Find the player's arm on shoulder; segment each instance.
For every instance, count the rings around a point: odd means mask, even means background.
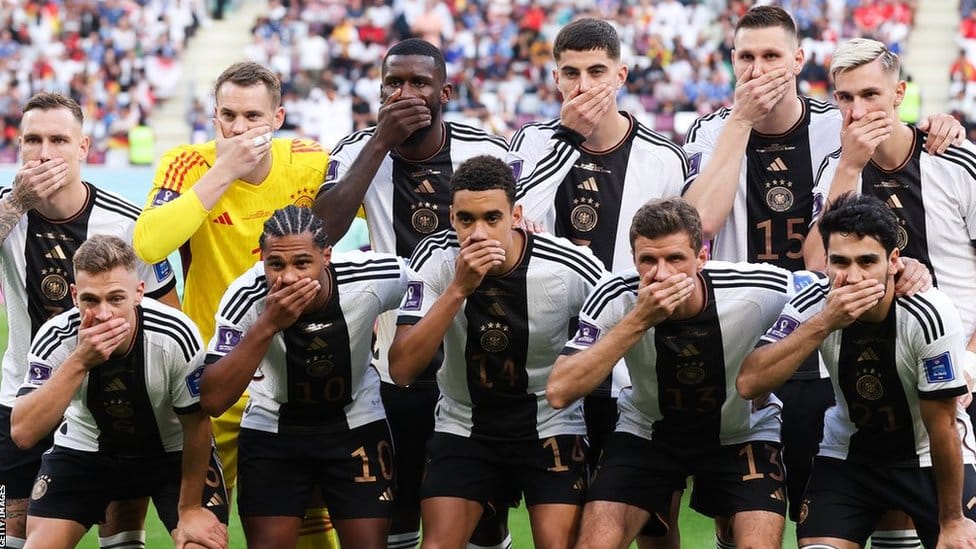
[[[147,263],[154,264],[164,260],[167,256],[186,242],[199,228],[209,214],[209,207],[205,206],[194,189],[206,178],[216,178],[200,154],[187,149],[177,148],[167,153],[159,163],[145,207],[136,222],[133,237],[133,246],[137,255]]]
[[[228,541],[226,528],[212,512],[203,507],[202,497],[210,462],[212,437],[211,422],[205,413],[197,407],[194,411],[177,414],[183,430],[182,472],[178,507],[179,522],[176,529],[172,534],[178,548],[190,541],[215,549],[224,549]]]
[[[367,140],[351,163],[346,159],[340,144],[330,158],[325,183],[320,188],[312,207],[314,213],[321,219],[331,243],[337,242],[348,230],[360,207],[371,184],[383,162],[391,150],[390,146],[385,144],[374,135]],[[346,169],[340,174],[342,168]]]
[[[712,144],[707,137],[709,128],[700,129],[696,134],[700,140],[687,143],[684,148],[690,159],[693,172],[698,172],[693,181],[684,192],[684,198],[697,208],[702,219],[703,235],[706,239],[711,239],[721,230],[731,212],[738,188],[742,164],[752,128],[750,124],[740,122],[730,117],[723,126],[716,141]]]
[[[840,154],[840,149],[825,158],[818,170],[814,187],[810,226],[802,246],[805,268],[814,271],[824,271],[826,267],[826,252],[822,237],[819,230],[819,219],[829,203],[834,175],[837,168],[837,159]]]

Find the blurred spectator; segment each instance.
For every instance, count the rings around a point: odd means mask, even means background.
[[[179,78],[181,53],[187,40],[200,25],[209,24],[204,0],[47,0],[39,2],[0,0],[0,112],[3,118],[0,127],[0,162],[16,162],[16,132],[20,122],[22,102],[38,91],[59,91],[69,95],[83,107],[86,121],[84,130],[92,139],[88,162],[99,163],[109,160],[124,164],[129,163],[129,132],[149,115],[157,101],[168,97]]]

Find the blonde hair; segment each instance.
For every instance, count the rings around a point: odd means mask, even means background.
[[[107,272],[117,267],[123,267],[130,272],[136,272],[136,257],[133,248],[123,240],[115,236],[105,235],[94,235],[85,241],[78,249],[73,257],[73,265],[75,272],[83,272],[91,274],[97,274]]]
[[[897,77],[900,71],[900,64],[899,57],[888,49],[882,42],[863,38],[854,38],[839,46],[835,51],[831,59],[830,73],[832,78],[836,78],[838,74],[849,71],[878,60],[884,72],[888,74],[892,74]]]

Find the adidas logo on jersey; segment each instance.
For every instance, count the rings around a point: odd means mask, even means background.
[[[900,209],[904,208],[903,204],[900,200],[897,195],[893,194],[886,200],[886,204],[892,209]]]
[[[226,504],[225,498],[220,495],[219,493],[215,493],[204,506],[209,507],[214,507],[221,506]]]
[[[106,390],[114,392],[117,391],[125,391],[127,388],[121,379],[116,378],[106,386]]]
[[[378,500],[381,501],[386,501],[391,502],[394,500],[392,491],[389,487],[379,496]]]
[[[433,185],[431,184],[429,180],[425,179],[421,184],[417,186],[414,190],[416,193],[425,194],[431,194],[435,192]]]
[[[328,347],[327,342],[320,338],[316,336],[311,343],[308,348],[309,350],[316,351],[324,349]]]
[[[776,157],[773,161],[767,168],[767,171],[776,172],[780,172],[787,171],[788,167],[781,157]]]
[[[225,225],[232,225],[234,224],[230,217],[228,212],[224,211],[224,212],[220,214],[217,218],[213,220],[213,223]]]
[[[594,177],[590,177],[578,185],[577,184],[577,188],[593,192],[599,192],[598,185]]]
[[[700,355],[700,351],[694,345],[690,343],[684,347],[680,352],[680,356],[687,357],[697,356]]]
[[[494,316],[505,317],[506,314],[504,309],[499,302],[494,302],[488,309]]]
[[[870,348],[866,348],[860,355],[857,360],[858,362],[867,361],[878,361],[880,360],[878,356],[874,350]]]
[[[967,503],[966,505],[967,509],[973,509],[976,505],[976,497],[972,497]]]
[[[55,259],[67,259],[66,255],[63,250],[60,244],[58,244],[52,249],[48,252],[44,254],[44,258]]]

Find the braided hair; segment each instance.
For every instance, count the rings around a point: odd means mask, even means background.
[[[328,237],[324,229],[322,220],[313,214],[310,208],[304,208],[293,205],[289,205],[275,211],[264,224],[263,231],[259,239],[259,246],[263,250],[268,237],[280,237],[310,233],[314,244],[318,248],[324,250],[327,246]]]

